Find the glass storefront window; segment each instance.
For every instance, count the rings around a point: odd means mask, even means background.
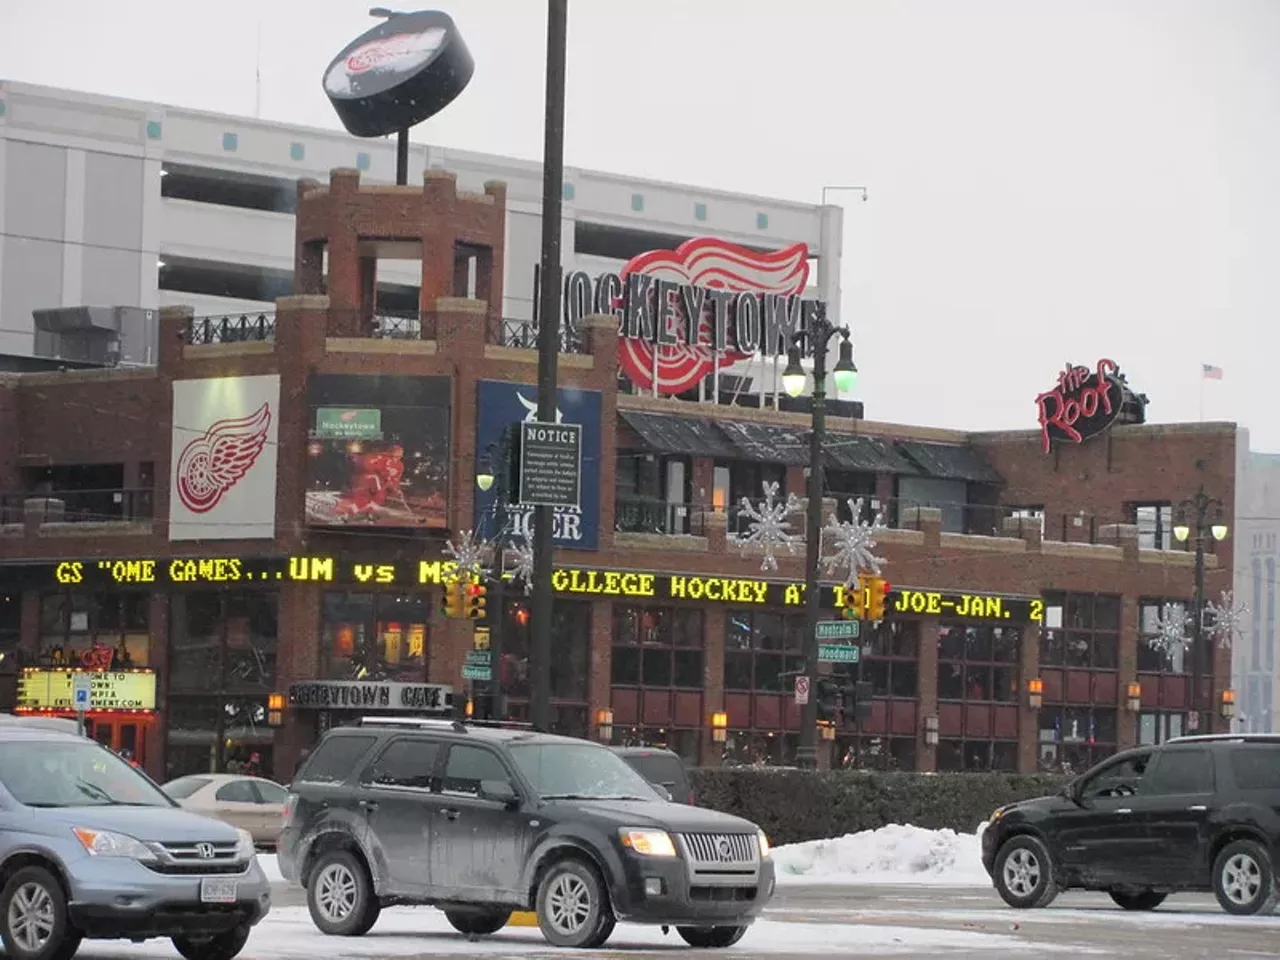
[[[642,687],[668,687],[700,689],[704,686],[703,611],[699,609],[614,605],[613,613],[612,685]]]
[[[57,592],[41,596],[38,662],[40,666],[75,667],[100,670],[145,667],[150,665],[149,594],[135,591],[97,593]]]
[[[1085,706],[1046,706],[1039,711],[1038,767],[1041,771],[1078,774],[1115,752],[1118,735],[1118,711],[1113,707]]]
[[[426,682],[429,604],[426,594],[360,593],[331,591],[324,594],[321,623],[325,679],[418,682]]]
[[[551,693],[553,700],[566,701],[570,704],[586,704],[589,699],[588,683],[590,668],[592,610],[590,602],[555,598],[552,611],[552,634]],[[531,620],[531,607],[525,599],[507,601],[503,638],[504,655],[502,668],[503,688],[507,696],[523,700],[529,697],[529,655]]]
[[[275,686],[278,633],[278,594],[271,591],[231,590],[209,591],[176,591],[171,595],[167,710],[168,714],[166,773],[168,778],[208,772],[253,772],[272,777],[274,729],[267,724],[267,697]]]
[[[783,614],[742,609],[729,609],[725,615],[726,628],[724,662],[725,689],[737,691],[782,692],[787,687],[785,674],[802,669],[804,614]]]

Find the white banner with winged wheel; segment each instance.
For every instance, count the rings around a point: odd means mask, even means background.
[[[169,505],[169,540],[275,538],[280,380],[278,375],[177,380],[173,384],[173,407],[171,433],[171,471]]]

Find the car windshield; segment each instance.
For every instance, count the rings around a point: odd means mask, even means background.
[[[0,742],[0,782],[19,803],[32,807],[141,806],[170,808],[175,804],[146,777],[110,750],[90,741],[69,739],[65,741],[41,740]]]
[[[652,801],[664,800],[645,779],[608,748],[585,743],[545,743],[541,744],[513,744],[510,749],[517,766],[543,799],[622,799]]]

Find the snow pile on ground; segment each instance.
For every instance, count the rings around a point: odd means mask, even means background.
[[[781,846],[774,851],[779,883],[862,884],[928,884],[942,886],[987,886],[991,882],[980,861],[980,838],[984,823],[975,834],[957,833],[949,829],[929,830],[909,825],[893,824],[837,838]]]

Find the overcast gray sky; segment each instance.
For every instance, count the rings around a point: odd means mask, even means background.
[[[824,184],[866,184],[869,202],[845,193],[844,318],[854,326],[862,397],[872,419],[977,429],[1034,427],[1036,393],[1051,386],[1066,360],[1090,365],[1105,354],[1120,363],[1133,386],[1149,394],[1151,420],[1198,420],[1203,390],[1205,419],[1234,419],[1251,429],[1254,448],[1280,451],[1280,424],[1266,401],[1280,340],[1275,321],[1280,293],[1280,2],[1271,0],[735,0],[570,0],[566,159],[567,164],[817,203]],[[239,114],[254,112],[256,37],[261,34],[261,101],[263,118],[338,128],[319,83],[324,66],[345,42],[371,25],[362,0],[116,0],[59,0],[54,4],[0,0],[0,74],[19,80]],[[416,132],[415,140],[540,159],[546,7],[540,0],[444,0],[478,61],[475,80],[456,104]],[[1224,369],[1223,381],[1202,382],[1202,362]]]

